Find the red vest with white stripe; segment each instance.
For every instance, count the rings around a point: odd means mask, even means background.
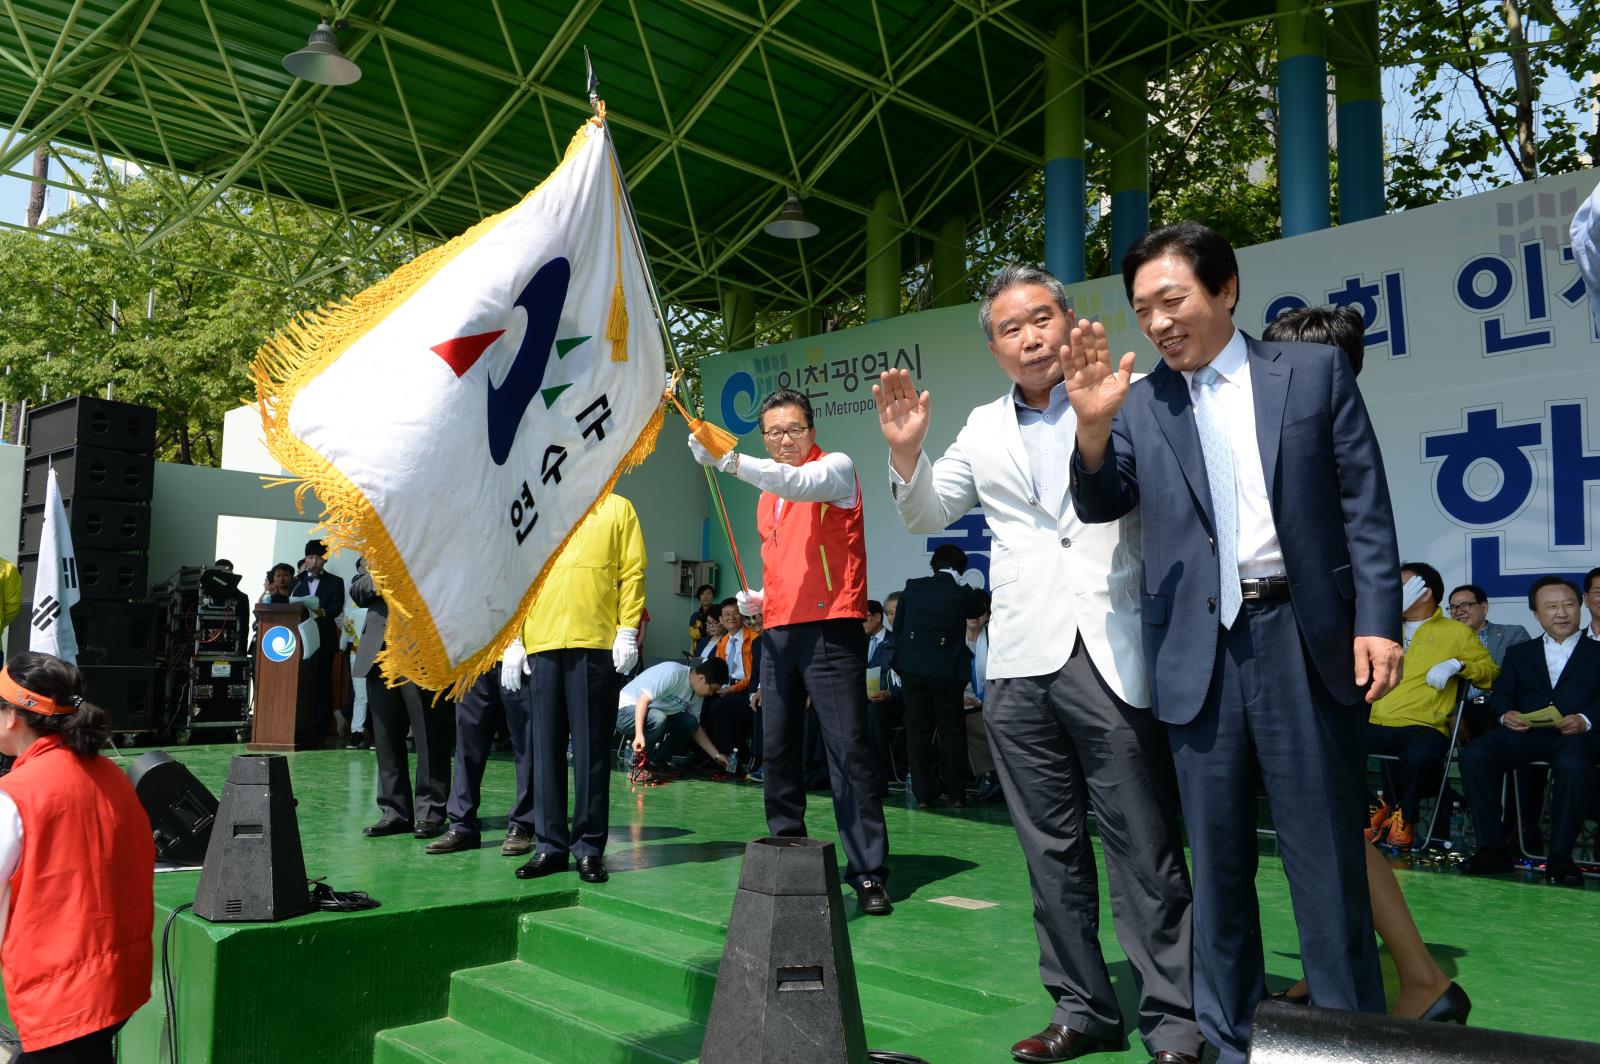
[[[150,822],[124,772],[105,758],[77,756],[54,735],[37,739],[19,758],[0,786],[17,806],[23,829],[22,857],[10,882],[10,906],[0,957],[7,1006],[26,1051],[40,1050],[86,1035],[126,1019],[151,996],[154,851]]]
[[[867,597],[863,506],[857,477],[855,507],[841,508],[828,503],[784,501],[780,514],[777,495],[763,491],[758,502],[758,530],[762,540],[764,623],[766,628],[831,619],[860,619],[865,617]],[[814,445],[804,463],[815,461],[826,454]]]

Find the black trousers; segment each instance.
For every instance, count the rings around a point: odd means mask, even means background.
[[[519,824],[532,834],[534,829],[533,765],[526,684],[515,693],[505,693],[500,686],[500,672],[498,664],[480,675],[456,707],[455,769],[446,810],[453,827],[473,835],[480,834],[481,826],[478,815],[482,782],[497,725],[503,720],[510,738],[515,765],[516,791],[514,802],[507,815],[508,824]]]
[[[1534,761],[1549,761],[1553,777],[1552,816],[1548,853],[1553,858],[1570,858],[1580,830],[1592,807],[1597,785],[1596,763],[1600,760],[1600,738],[1593,730],[1568,737],[1551,728],[1531,729],[1521,733],[1498,727],[1467,745],[1461,757],[1462,775],[1480,848],[1501,848],[1508,845],[1500,799],[1506,773]],[[1522,794],[1525,810],[1531,796]]]
[[[968,772],[962,681],[932,678],[913,674],[902,674],[902,692],[911,788],[918,802],[925,804],[933,801],[943,791],[955,802],[964,802],[964,785]],[[934,765],[933,740],[936,732],[939,740],[938,768]]]
[[[80,1037],[42,1049],[22,1052],[15,1060],[13,1064],[111,1064],[115,1059],[115,1037],[127,1021],[120,1021],[113,1025]]]
[[[377,805],[385,817],[395,817],[420,825],[444,820],[451,776],[450,749],[454,727],[452,717],[453,704],[443,698],[434,704],[431,694],[409,683],[388,687],[376,665],[367,677],[368,707],[378,771]],[[408,731],[412,735],[416,752],[415,799],[413,803],[406,739]]]
[[[749,691],[715,696],[704,701],[700,722],[714,746],[725,755],[731,755],[734,750],[740,751],[740,763],[748,765],[751,754],[751,741],[754,731],[755,715],[752,711]]]
[[[890,780],[898,778],[894,771],[893,750],[893,739],[894,729],[902,725],[904,713],[902,696],[892,693],[888,698],[868,702],[868,736],[872,757],[876,791],[880,798],[887,797],[887,787]]]
[[[887,874],[888,839],[880,800],[876,795],[866,732],[865,668],[867,639],[859,619],[840,619],[786,625],[768,629],[761,673],[765,808],[769,830],[775,836],[806,836],[802,752],[806,698],[809,694],[827,756],[836,822],[847,861],[844,878],[854,888],[869,878],[882,882]]]
[[[313,658],[315,673],[314,723],[318,740],[326,736],[332,726],[335,703],[332,681],[334,659],[339,653],[339,630],[330,618],[318,618],[317,625],[320,646]]]
[[[1420,813],[1420,802],[1425,795],[1436,794],[1444,767],[1444,759],[1449,749],[1449,738],[1437,730],[1426,726],[1393,727],[1369,722],[1367,729],[1368,754],[1399,757],[1398,762],[1382,761],[1380,765],[1386,797],[1392,802],[1397,801],[1405,821],[1416,826]]]
[[[527,659],[536,799],[534,810],[536,852],[581,857],[602,855],[609,829],[610,743],[617,717],[618,680],[609,649],[568,648],[530,654]],[[573,810],[569,830],[566,752],[569,738],[572,746],[574,783]]]

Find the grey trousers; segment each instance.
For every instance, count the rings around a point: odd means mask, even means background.
[[[1086,824],[1087,802],[1093,803],[1111,887],[1112,915],[1117,937],[1134,970],[1139,996],[1139,1028],[1148,1049],[1198,1053],[1202,1040],[1193,1010],[1191,890],[1182,850],[1176,782],[1166,736],[1150,711],[1129,707],[1105,685],[1079,639],[1067,663],[1053,675],[987,680],[984,716],[999,779],[1027,861],[1033,894],[1042,983],[1057,1003],[1051,1021],[1095,1037],[1121,1037],[1124,1021],[1099,944],[1099,893],[1095,858]]]

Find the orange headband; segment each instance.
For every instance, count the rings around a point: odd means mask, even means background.
[[[82,699],[77,699],[71,704],[63,704],[38,694],[21,686],[11,675],[8,669],[0,668],[0,700],[22,710],[43,715],[58,715],[73,713]]]

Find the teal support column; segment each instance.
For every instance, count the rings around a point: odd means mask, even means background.
[[[1339,222],[1343,224],[1384,215],[1386,208],[1384,184],[1382,115],[1383,107],[1382,78],[1378,57],[1379,13],[1376,0],[1335,8],[1329,45],[1335,77]]]
[[[748,288],[740,286],[726,286],[722,293],[722,313],[724,324],[725,351],[741,351],[755,347],[755,304],[754,293]]]
[[[821,331],[821,308],[814,305],[801,308],[792,314],[789,319],[790,341],[794,342],[819,335]]]
[[[930,305],[935,308],[960,305],[968,301],[966,251],[966,220],[960,216],[951,216],[941,224],[933,245],[929,271]]]
[[[898,316],[900,309],[900,276],[901,272],[899,203],[892,189],[886,189],[874,199],[871,216],[867,219],[865,278],[865,308],[867,320],[872,321]]]
[[[1047,269],[1065,284],[1085,280],[1084,215],[1086,193],[1084,76],[1077,61],[1081,46],[1081,32],[1075,23],[1068,21],[1058,28],[1053,40],[1053,49],[1066,59],[1047,54],[1045,61],[1046,77],[1044,118],[1045,264]]]
[[[1331,192],[1328,162],[1327,77],[1322,7],[1307,7],[1304,0],[1278,0],[1279,181],[1283,235],[1291,236],[1327,228],[1330,223],[1329,203]]]
[[[1147,76],[1142,66],[1128,62],[1117,69],[1110,112],[1110,124],[1118,142],[1111,146],[1110,181],[1112,226],[1110,268],[1113,275],[1120,272],[1122,260],[1129,247],[1149,230]]]

